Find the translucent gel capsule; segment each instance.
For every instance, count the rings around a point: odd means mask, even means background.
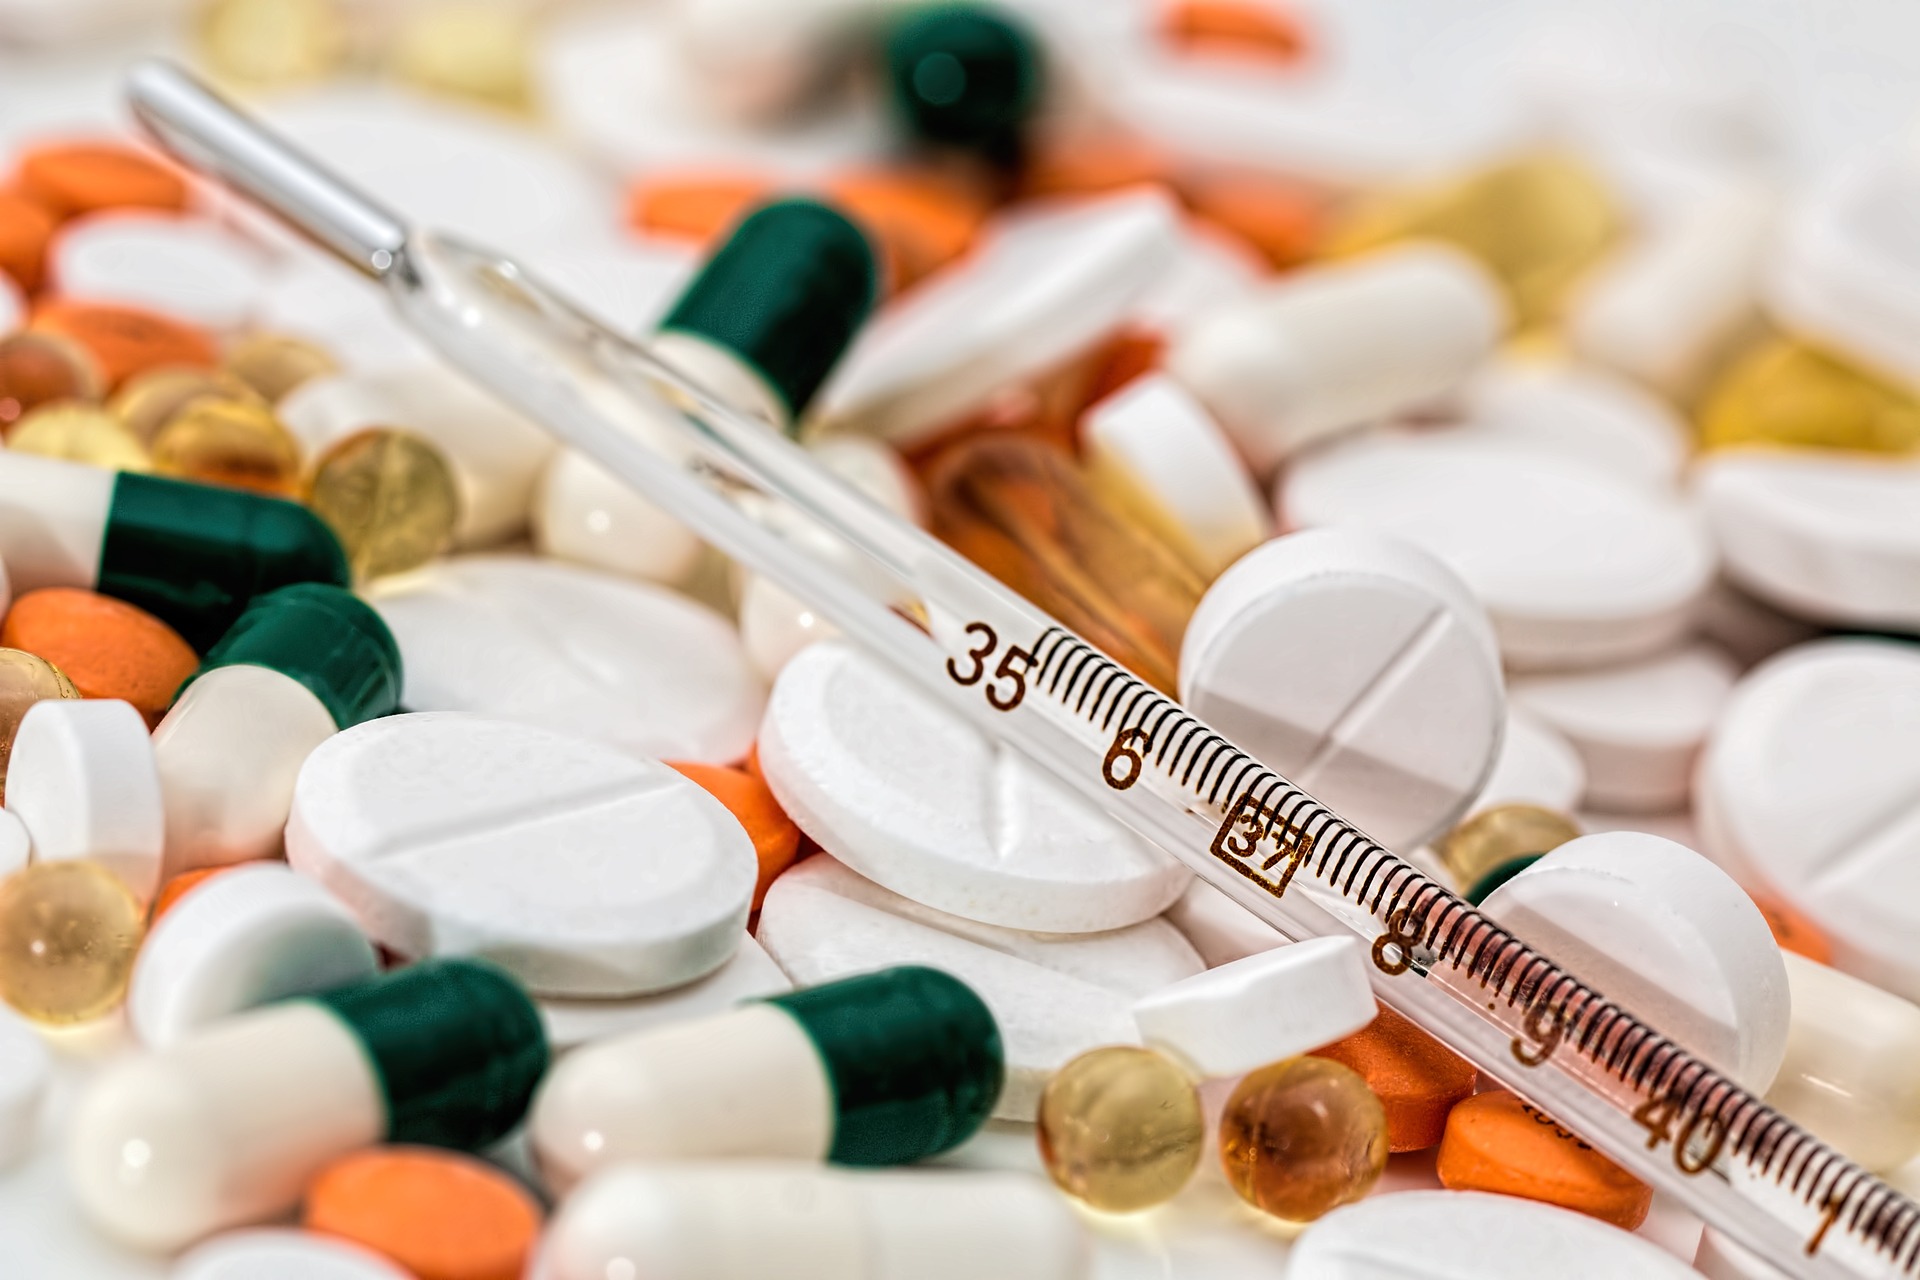
[[[62,860],[33,864],[0,883],[0,997],[25,1016],[46,1023],[76,1023],[106,1014],[123,998],[142,934],[142,912],[134,897],[115,875],[88,861]]]
[[[1309,1221],[1366,1195],[1384,1170],[1388,1149],[1385,1109],[1358,1074],[1342,1065],[1313,1057],[1299,1057],[1262,1067],[1243,1078],[1234,1090],[1221,1117],[1219,1135],[1222,1162],[1229,1182],[1243,1199],[1270,1215],[1292,1221]]]
[[[153,469],[146,449],[113,414],[98,406],[74,402],[56,402],[34,410],[19,420],[7,437],[7,448],[11,451],[88,464],[112,470],[143,472]]]
[[[35,332],[20,332],[0,340],[0,428],[10,433],[15,423],[39,406],[63,400],[97,402],[104,391],[104,380],[95,361],[81,346],[60,336]]]
[[[1206,584],[1164,543],[1102,502],[1078,466],[1063,453],[1038,440],[1005,432],[986,432],[959,442],[933,464],[929,487],[933,529],[936,534],[1019,593],[1075,629],[1164,692],[1176,689],[1179,640]]]
[[[1476,904],[1536,857],[1580,836],[1580,829],[1566,816],[1538,806],[1511,803],[1483,810],[1458,825],[1437,842],[1435,850],[1461,892]]]
[[[79,699],[81,695],[69,679],[53,664],[33,654],[18,649],[0,648],[0,801],[4,801],[4,781],[13,743],[22,719],[33,704],[45,699]]]
[[[450,544],[461,513],[457,482],[445,455],[431,443],[406,431],[371,427],[339,439],[320,454],[307,486],[306,504],[334,530],[347,554],[356,579],[363,580],[415,568],[432,559]]]
[[[1142,1048],[1120,1046],[1095,1049],[1068,1062],[1049,1080],[1040,1102],[1037,1127],[1041,1158],[1052,1180],[1066,1192],[1097,1210],[1119,1213],[1143,1210],[1172,1198],[1186,1185],[1198,1164],[1205,1141],[1204,1116],[1194,1085],[1184,1070],[1163,1055]]]
[[[150,444],[163,427],[190,404],[206,399],[252,400],[256,398],[251,388],[233,377],[200,368],[168,366],[137,374],[120,387],[108,402],[108,408],[140,442]]]
[[[162,474],[203,483],[224,485],[276,496],[290,496],[299,490],[300,454],[296,440],[263,403],[242,400],[204,399],[187,404],[162,427],[151,443],[155,469]]]
[[[1572,282],[1607,249],[1619,226],[1616,212],[1603,185],[1578,162],[1564,155],[1542,153],[1518,157],[1446,185],[1391,195],[1363,207],[1333,239],[1329,251],[1342,256],[1409,239],[1426,238],[1449,242],[1480,259],[1506,286],[1522,328],[1547,320]]]
[[[222,77],[259,86],[296,84],[321,79],[336,70],[347,52],[347,29],[336,0],[213,0],[202,12],[196,33],[201,57]]]
[[[223,362],[224,370],[271,404],[275,404],[307,380],[337,372],[339,367],[331,354],[314,344],[298,337],[273,333],[256,333],[239,340],[227,353]]]
[[[1920,398],[1841,359],[1790,338],[1776,337],[1758,345],[1734,363],[1706,394],[1700,416],[1701,443],[1708,448],[1763,444],[1832,448],[1895,453],[1920,449]]]
[[[390,41],[390,67],[399,78],[425,90],[517,110],[528,105],[532,40],[525,17],[516,7],[472,0],[456,0],[420,7],[406,15]]]

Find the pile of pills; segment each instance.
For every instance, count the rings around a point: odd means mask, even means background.
[[[1464,95],[1370,59],[1397,7],[1240,1],[671,0],[590,5],[424,0],[0,0],[0,64],[73,86],[0,135],[0,1272],[24,1280],[624,1280],[1052,1280],[1713,1275],[1782,1275],[1373,997],[1368,949],[1351,936],[1293,942],[762,575],[463,377],[322,251],[106,122],[128,54],[176,51],[275,129],[410,216],[499,247],[890,518],[923,527],[1360,827],[1867,1170],[1920,1190],[1920,347],[1920,156],[1884,143],[1804,175],[1738,77],[1534,49],[1521,93]],[[781,530],[856,582],[874,570],[819,528]],[[986,698],[1023,677],[977,653]]]

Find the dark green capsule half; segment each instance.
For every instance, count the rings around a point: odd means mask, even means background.
[[[260,666],[281,672],[304,685],[320,699],[340,729],[395,712],[402,687],[401,655],[395,639],[377,612],[345,588],[321,583],[297,583],[256,598],[205,658],[187,683],[216,668],[243,665]]]
[[[992,1013],[974,991],[956,978],[934,969],[910,966],[866,974],[769,998],[798,1022],[819,1052],[833,1091],[837,1116],[829,1160],[840,1164],[877,1166],[910,1163],[950,1149],[974,1134],[989,1116],[1006,1077],[1002,1041]]]
[[[1497,864],[1466,890],[1463,896],[1473,905],[1478,906],[1497,889],[1544,857],[1545,853],[1531,853],[1513,857]]]
[[[1007,13],[985,5],[954,4],[926,8],[899,19],[885,45],[886,72],[896,106],[910,130],[925,141],[975,150],[998,162],[1017,158],[1022,131],[1038,105],[1043,89],[1044,67],[1039,45],[1031,32]]]
[[[311,997],[338,1016],[365,1048],[381,1086],[388,1116],[387,1141],[476,1150],[497,1141],[520,1123],[549,1061],[549,1049],[539,1014],[531,999],[513,979],[492,965],[468,960],[425,960],[371,980]]]
[[[141,607],[171,625],[198,651],[205,652],[221,638],[256,597],[283,586],[310,581],[345,586],[350,582],[348,563],[336,537],[317,516],[295,503],[229,488],[123,472],[115,482],[96,582],[97,590]]]
[[[661,330],[693,334],[728,349],[757,371],[779,395],[791,421],[799,417],[871,311],[876,299],[877,272],[873,250],[863,233],[841,213],[814,201],[794,199],[767,204],[748,216],[694,278],[662,323]]]

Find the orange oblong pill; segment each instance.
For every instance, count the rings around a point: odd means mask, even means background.
[[[1168,43],[1192,53],[1236,55],[1277,64],[1295,64],[1310,50],[1306,29],[1295,17],[1272,3],[1255,0],[1176,0],[1162,8],[1160,34]]]
[[[1819,927],[1795,910],[1776,900],[1750,894],[1770,929],[1778,946],[1821,964],[1832,964],[1832,945]]]
[[[21,191],[62,218],[115,208],[179,210],[187,206],[190,187],[179,174],[156,159],[132,147],[109,141],[77,141],[41,145],[27,152],[19,162],[16,181]]]
[[[186,894],[207,880],[222,873],[235,869],[233,865],[223,865],[198,868],[175,875],[165,882],[154,899],[149,911],[149,929]]]
[[[0,627],[0,647],[21,649],[51,662],[64,673],[83,697],[124,699],[142,713],[151,729],[169,708],[179,687],[196,670],[199,660],[187,642],[167,624],[130,603],[79,588],[44,588],[27,593],[16,599]]]
[[[1653,1191],[1598,1151],[1515,1095],[1500,1089],[1471,1097],[1451,1109],[1438,1155],[1437,1173],[1448,1189],[1490,1192],[1527,1198],[1582,1212],[1630,1231],[1640,1226],[1649,1213]]]
[[[534,1199],[505,1172],[471,1157],[433,1148],[394,1146],[365,1149],[339,1159],[319,1171],[307,1188],[302,1224],[312,1232],[344,1238],[381,1254],[421,1280],[519,1280],[540,1228],[541,1213]]]
[[[34,200],[14,192],[0,191],[0,273],[10,275],[23,292],[32,292],[41,285],[46,252],[57,227],[57,221],[51,212]]]
[[[779,805],[766,783],[760,777],[741,769],[686,762],[666,762],[714,796],[740,821],[753,843],[759,868],[750,909],[757,912],[773,880],[797,860],[801,835],[798,827]]]
[[[628,190],[628,221],[635,229],[654,234],[690,240],[700,244],[715,242],[747,213],[750,208],[772,192],[774,184],[762,177],[736,174],[692,174],[641,179]]]
[[[66,337],[92,354],[110,387],[116,387],[135,374],[170,364],[212,369],[218,364],[218,347],[210,336],[190,324],[138,308],[61,298],[42,302],[34,311],[29,328]]]
[[[1442,1141],[1448,1114],[1457,1104],[1472,1095],[1478,1076],[1475,1068],[1411,1022],[1382,1005],[1377,1016],[1367,1027],[1340,1041],[1314,1051],[1312,1055],[1336,1061],[1359,1073],[1383,1104],[1387,1117],[1389,1148],[1395,1153],[1427,1149]]]
[[[895,289],[905,289],[968,251],[987,215],[987,200],[957,182],[943,180],[932,174],[907,170],[870,170],[841,175],[827,186],[830,198],[867,229],[888,260]]]

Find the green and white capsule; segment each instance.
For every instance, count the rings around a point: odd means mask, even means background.
[[[1004,1082],[1004,1058],[998,1026],[984,1002],[964,983],[938,970],[908,966],[867,974],[750,1003],[724,1014],[593,1043],[563,1059],[544,1083],[534,1106],[530,1135],[543,1173],[557,1191],[602,1167],[622,1160],[745,1157],[827,1160],[846,1165],[901,1165],[946,1151],[971,1136],[987,1118]]]
[[[396,710],[402,684],[401,656],[396,642],[377,612],[344,588],[320,583],[299,583],[258,597],[208,654],[152,737],[166,815],[165,874],[271,856],[280,846],[299,769],[311,752],[335,732]]]
[[[255,596],[287,584],[311,581],[348,585],[350,568],[336,538],[320,519],[298,504],[234,489],[124,472],[12,452],[0,453],[0,552],[16,595],[42,587],[89,588],[139,606],[171,625],[198,651],[205,651],[232,625]]]
[[[911,10],[894,22],[885,46],[886,74],[895,104],[908,129],[922,141],[972,151],[994,162],[1017,160],[1024,130],[1039,105],[1044,87],[1044,69],[1039,43],[1025,25],[998,7],[968,4],[944,4]]]
[[[537,1009],[514,981],[492,966],[470,961],[427,961],[354,986],[237,1015],[161,1051],[125,1057],[104,1069],[80,1099],[69,1128],[68,1170],[75,1195],[96,1226],[136,1249],[170,1252],[222,1228],[272,1218],[294,1208],[317,1169],[341,1155],[382,1141],[477,1149],[504,1137],[521,1119],[549,1057]]]

